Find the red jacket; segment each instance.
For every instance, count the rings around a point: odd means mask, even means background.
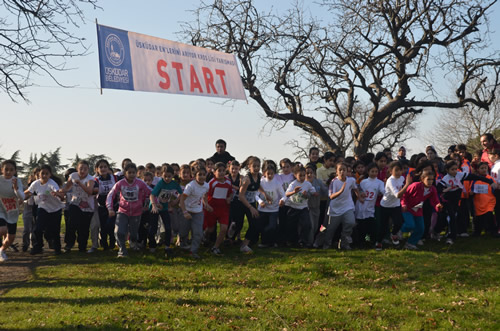
[[[416,209],[415,211],[414,207],[428,199],[429,199],[432,206],[438,211],[436,207],[440,202],[438,196],[436,187],[432,186],[429,188],[429,192],[424,196],[425,188],[423,182],[415,182],[408,187],[401,200],[401,206],[406,207],[408,212],[409,212],[415,216],[423,216],[423,208],[421,207]]]

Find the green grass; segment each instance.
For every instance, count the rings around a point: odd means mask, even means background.
[[[0,298],[0,329],[71,329],[75,328],[106,329],[243,329],[377,329],[407,330],[448,329],[454,328],[491,330],[500,328],[498,309],[499,298],[500,240],[487,237],[460,240],[450,248],[441,243],[430,243],[421,251],[417,252],[389,249],[379,252],[372,250],[355,250],[347,253],[331,250],[259,249],[252,255],[241,255],[236,248],[224,248],[224,257],[213,257],[204,252],[202,260],[196,261],[181,253],[173,260],[165,261],[160,253],[132,253],[129,259],[116,259],[116,252],[100,252],[91,256],[74,252],[45,260],[35,270],[30,280],[10,288]]]

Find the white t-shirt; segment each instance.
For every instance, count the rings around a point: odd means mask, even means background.
[[[386,182],[384,195],[381,201],[381,206],[387,208],[393,208],[401,206],[400,200],[397,195],[405,185],[405,179],[402,175],[398,178],[393,177],[395,176],[390,176]]]
[[[278,177],[278,180],[280,184],[281,184],[284,191],[286,191],[288,188],[291,182],[292,182],[296,179],[295,178],[293,173],[288,174],[280,174],[274,177]]]
[[[95,182],[94,177],[88,175],[83,179],[81,179],[77,172],[71,174],[69,178],[73,183],[71,195],[70,204],[78,206],[82,211],[87,212],[94,212],[94,202],[95,200],[93,196],[86,193],[81,186],[74,181],[79,180],[85,187],[89,181]]]
[[[355,206],[352,197],[352,190],[357,188],[356,183],[356,179],[352,177],[346,177],[346,186],[343,192],[339,196],[332,200],[330,202],[328,213],[329,216],[340,216],[351,210],[354,210]],[[329,196],[339,191],[345,183],[338,178],[333,179],[329,187]]]
[[[491,176],[495,181],[495,182],[500,184],[500,160],[496,160],[491,170]]]
[[[467,173],[459,172],[458,171],[455,177],[453,177],[448,174],[444,176],[440,182],[440,185],[444,186],[446,188],[451,188],[451,190],[449,191],[463,190],[463,186],[462,179],[468,175]]]
[[[309,181],[305,181],[301,183],[296,180],[294,180],[289,186],[286,192],[290,192],[294,191],[296,187],[301,187],[301,190],[297,193],[287,197],[285,204],[290,207],[296,209],[303,209],[308,207],[308,203],[309,195],[316,192],[315,188],[312,185]],[[303,192],[307,192],[305,196]]]
[[[18,190],[14,191],[12,182],[12,178],[10,179],[6,179],[2,176],[0,176],[0,218],[6,220],[9,224],[13,224],[17,223],[19,214],[19,201],[24,200],[24,194],[22,182],[19,178],[13,177],[17,182]]]
[[[201,186],[195,179],[186,185],[183,193],[186,197],[185,202],[186,211],[194,213],[199,213],[203,211],[203,207],[202,203],[204,195],[208,192],[209,188],[208,183],[203,183]]]
[[[384,183],[380,180],[376,178],[368,178],[361,181],[360,186],[360,191],[364,192],[365,196],[365,199],[363,203],[358,200],[356,201],[355,210],[356,219],[360,219],[373,218],[375,215],[375,206],[378,196],[385,193]]]
[[[262,178],[260,183],[261,187],[266,193],[270,197],[272,198],[272,204],[268,204],[266,200],[264,195],[257,191],[256,195],[256,199],[258,203],[258,211],[267,212],[279,212],[279,202],[285,195],[285,193],[280,182],[276,176],[270,181],[264,177]],[[266,202],[265,207],[261,207],[260,204],[262,202]]]
[[[41,184],[40,180],[37,180],[32,183],[28,189],[28,191],[32,193],[37,195],[37,200],[38,208],[41,208],[50,213],[56,212],[64,207],[64,203],[57,197],[54,197],[50,192],[56,192],[60,189],[57,183],[50,178],[45,184]]]

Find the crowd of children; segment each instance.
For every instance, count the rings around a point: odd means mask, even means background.
[[[34,255],[43,252],[44,243],[57,254],[71,251],[76,242],[80,252],[94,253],[100,248],[107,250],[118,247],[118,257],[128,257],[128,250],[148,249],[153,254],[159,245],[164,245],[166,258],[173,257],[176,246],[191,253],[193,258],[199,258],[200,245],[208,246],[212,254],[221,255],[225,245],[238,245],[241,252],[250,253],[256,248],[288,246],[328,249],[333,246],[343,249],[395,246],[415,250],[428,239],[441,240],[444,233],[446,244],[453,244],[458,238],[487,233],[497,237],[500,229],[496,217],[500,211],[500,147],[490,134],[480,138],[485,150],[471,155],[463,145],[451,146],[446,158],[439,158],[433,146],[426,146],[426,153],[415,154],[408,160],[403,146],[398,152],[397,158],[393,160],[390,150],[348,158],[327,151],[321,159],[317,148],[310,149],[308,162],[304,165],[286,158],[277,163],[250,156],[241,164],[225,151],[226,143],[222,139],[216,142],[217,152],[210,159],[200,159],[184,165],[172,164],[136,166],[129,158],[122,161],[122,169],[112,169],[107,160],[99,160],[95,165],[95,176],[90,175],[89,163],[83,160],[73,169],[66,170],[64,185],[47,164],[36,169],[29,175],[27,190],[17,176],[16,163],[8,159],[1,164],[0,189],[0,236],[3,240],[0,250],[0,262],[7,260],[6,250],[14,243],[20,206],[23,205],[23,223],[22,250]],[[64,248],[61,244],[61,221],[63,213],[65,222]],[[245,218],[249,228],[243,237]],[[404,233],[409,233],[403,247]],[[88,249],[89,236],[93,245]]]

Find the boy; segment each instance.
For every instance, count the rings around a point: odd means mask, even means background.
[[[229,213],[233,190],[231,181],[225,177],[226,167],[224,163],[219,162],[215,164],[214,171],[214,178],[209,183],[209,189],[207,194],[208,200],[208,204],[213,208],[213,212],[205,212],[204,229],[205,227],[205,238],[207,238],[215,231],[218,220],[220,226],[220,230],[215,243],[211,250],[214,255],[221,255],[220,246],[224,239],[225,238],[229,221]]]

